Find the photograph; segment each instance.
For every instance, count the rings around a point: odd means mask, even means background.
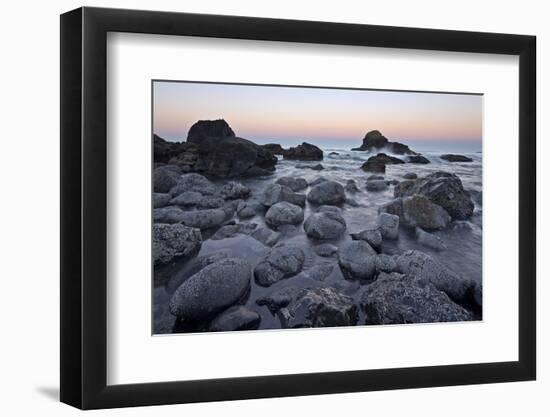
[[[482,317],[482,167],[483,95],[468,93],[406,91],[152,80],[152,180],[153,334],[479,321]]]

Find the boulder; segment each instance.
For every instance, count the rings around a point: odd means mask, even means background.
[[[172,314],[180,318],[191,320],[201,321],[210,319],[229,307],[236,304],[246,296],[250,288],[251,274],[251,265],[242,259],[234,258],[226,258],[209,265],[192,276],[179,286],[170,300],[169,309]]]
[[[171,199],[169,203],[172,205],[181,206],[192,206],[196,205],[201,201],[203,197],[201,193],[194,191],[187,191]]]
[[[391,153],[400,155],[407,154],[413,155],[416,153],[407,146],[398,142],[391,142],[377,130],[373,130],[368,132],[364,137],[362,145],[358,148],[354,148],[351,150],[361,151],[365,151],[369,152],[374,151],[378,151],[384,149]]]
[[[323,153],[321,149],[314,145],[304,142],[302,144],[295,147],[291,147],[283,152],[283,158],[291,160],[303,160],[312,161],[323,160]]]
[[[340,184],[336,182],[332,181],[324,181],[312,187],[307,196],[307,200],[311,203],[321,205],[336,205],[340,204],[344,202],[346,197],[344,187]]]
[[[261,201],[264,206],[269,207],[277,203],[282,202],[286,202],[303,207],[305,206],[305,202],[306,198],[304,194],[300,194],[296,193],[290,188],[284,185],[278,184],[270,184],[264,191],[261,198]]]
[[[473,162],[473,159],[469,157],[463,155],[453,154],[445,154],[440,156],[440,158],[449,162]]]
[[[202,230],[207,229],[214,227],[219,226],[224,223],[227,219],[227,213],[222,209],[202,209],[204,210],[185,211],[179,215],[180,221],[183,224],[189,226],[196,227]]]
[[[346,229],[346,223],[340,212],[337,212],[328,210],[318,210],[318,212],[311,214],[304,223],[304,230],[309,238],[321,240],[331,239],[335,239],[341,236]]]
[[[399,216],[387,213],[381,213],[378,217],[378,227],[381,233],[383,238],[390,239],[398,239],[399,220]]]
[[[361,298],[361,306],[367,315],[366,324],[395,324],[418,323],[447,322],[466,321],[472,319],[470,313],[452,301],[444,292],[440,291],[428,281],[413,275],[409,275],[380,273],[376,281],[367,286]]]
[[[409,190],[415,185],[415,181],[413,180],[406,180],[398,183],[394,188],[394,196],[397,197],[407,195],[409,195]]]
[[[446,247],[442,240],[437,236],[431,233],[425,231],[420,228],[416,228],[416,237],[418,242],[422,245],[426,247],[437,251],[441,251],[446,249]]]
[[[180,223],[182,220],[185,212],[180,208],[176,206],[165,206],[165,207],[153,209],[153,221],[155,224],[162,223],[171,224],[176,223]]]
[[[275,204],[269,208],[265,216],[265,220],[267,224],[275,228],[279,227],[279,226],[291,224],[292,225],[298,224],[302,222],[304,218],[304,213],[302,208],[296,205],[284,201]]]
[[[273,231],[266,227],[261,227],[263,228],[258,228],[251,233],[251,237],[252,237],[260,242],[265,245],[271,247],[275,245],[281,237],[281,233]]]
[[[314,252],[318,255],[322,257],[329,257],[337,253],[338,249],[338,247],[332,244],[328,243],[323,243],[313,247]]]
[[[197,203],[196,207],[201,209],[208,208],[219,208],[223,207],[226,203],[223,198],[219,197],[207,196],[208,197],[204,197]]]
[[[260,315],[256,312],[242,306],[233,306],[223,312],[211,321],[208,327],[208,331],[228,331],[251,330],[257,330],[261,321]]]
[[[367,229],[357,233],[352,233],[351,236],[353,240],[363,240],[367,242],[370,246],[376,250],[380,250],[382,243],[382,235],[379,229]]]
[[[451,219],[450,215],[443,208],[438,205],[433,203],[425,197],[420,195],[413,195],[413,196],[402,198],[402,214],[400,218],[401,223],[411,228],[419,227],[426,230],[440,230],[444,228],[450,223]]]
[[[269,144],[261,145],[263,148],[269,151],[274,155],[283,155],[285,151],[283,147],[280,144],[270,143]]]
[[[383,191],[387,189],[388,189],[388,183],[384,180],[370,180],[366,182],[366,188],[368,191],[375,192]]]
[[[257,227],[257,223],[240,223],[233,225],[226,225],[217,230],[215,234],[210,238],[213,240],[219,240],[234,237],[239,234],[250,235]]]
[[[280,309],[287,306],[294,298],[300,290],[296,287],[290,286],[273,291],[270,293],[257,299],[256,304],[260,306],[265,306],[269,309],[272,314],[276,314]]]
[[[304,252],[298,247],[288,245],[280,245],[273,248],[265,259],[258,264],[254,270],[255,279],[257,284],[266,287],[270,286],[281,280],[298,274],[302,269],[305,258]]]
[[[297,164],[295,167],[295,168],[300,169],[309,169],[313,170],[318,171],[324,170],[324,166],[321,164],[310,165],[304,164]]]
[[[262,213],[264,210],[264,206],[260,203],[256,201],[250,201],[248,202],[239,202],[237,209],[237,215],[241,218],[249,218],[253,217],[258,214]]]
[[[391,164],[401,164],[405,162],[398,158],[390,156],[384,153],[380,153],[375,156],[371,156],[361,167],[362,170],[366,172],[381,173],[385,173],[386,165]]]
[[[356,324],[358,319],[357,308],[352,298],[337,292],[334,288],[327,287],[323,288],[306,288],[299,291],[288,305],[279,310],[278,315],[283,328],[325,327],[344,326],[351,326]]]
[[[375,271],[375,266],[376,252],[366,241],[362,240],[347,242],[347,243],[340,247],[338,254],[338,261],[345,278],[355,280],[369,280],[373,278]]]
[[[367,177],[367,181],[379,180],[383,180],[385,179],[384,175],[373,174]]]
[[[464,278],[453,273],[440,263],[422,251],[410,250],[405,252],[396,258],[397,265],[399,273],[413,275],[430,282],[439,290],[444,292],[453,300],[460,303],[466,303],[470,301],[475,285],[473,281]]]
[[[153,208],[160,208],[165,206],[169,204],[169,203],[172,198],[170,194],[166,193],[158,193],[154,192],[152,195]]]
[[[210,138],[216,138],[233,137],[236,135],[226,121],[222,119],[216,120],[201,120],[192,125],[188,133],[187,142],[194,143],[199,145]]]
[[[455,174],[439,171],[414,181],[412,185],[405,187],[396,187],[393,194],[397,197],[411,196],[417,194],[424,196],[430,200],[431,202],[440,206],[447,211],[453,220],[466,220],[473,214],[474,206],[469,193],[465,190],[459,177]]]
[[[289,188],[294,192],[302,191],[308,187],[308,183],[307,182],[304,178],[296,177],[280,177],[280,178],[276,180],[276,184],[281,184],[279,185],[285,186]]]
[[[403,175],[403,178],[409,180],[413,180],[418,178],[417,174],[412,172],[408,172]]]
[[[377,273],[384,272],[395,272],[397,269],[397,263],[394,256],[383,254],[377,254],[375,261],[375,267]]]
[[[323,281],[332,274],[335,264],[330,262],[320,262],[306,270],[302,271],[299,275],[301,277],[318,281]]]
[[[179,176],[176,185],[169,190],[170,194],[174,197],[178,196],[186,192],[197,192],[203,195],[210,195],[215,194],[216,190],[212,182],[202,175],[195,173],[190,173]]]
[[[223,198],[227,200],[242,199],[246,199],[250,195],[251,191],[250,189],[239,182],[231,181],[222,186],[220,193]]]
[[[153,191],[157,193],[167,193],[178,183],[178,179],[181,175],[181,171],[172,169],[168,166],[161,166],[154,169],[153,174]]]
[[[430,160],[425,157],[421,155],[413,155],[407,157],[407,162],[411,163],[420,164],[426,164],[430,163]]]
[[[199,229],[188,227],[181,224],[153,224],[153,248],[152,248],[154,264],[157,265],[169,263],[174,259],[187,256],[196,253],[200,249],[202,242],[202,237]]]
[[[348,179],[344,188],[345,192],[352,193],[356,193],[360,191],[355,180],[351,179]]]
[[[323,182],[329,181],[328,180],[328,179],[322,176],[318,176],[320,177],[316,177],[315,179],[308,183],[310,187],[313,187]]]

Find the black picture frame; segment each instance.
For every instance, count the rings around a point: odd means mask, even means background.
[[[302,21],[226,16],[95,8],[83,7],[61,15],[61,366],[61,401],[79,408],[88,409],[276,397],[533,380],[536,376],[536,109],[536,40],[534,36]],[[519,361],[352,371],[118,385],[107,386],[107,287],[106,283],[107,205],[107,180],[106,41],[108,32],[121,32],[344,45],[516,55],[519,59],[519,272]]]

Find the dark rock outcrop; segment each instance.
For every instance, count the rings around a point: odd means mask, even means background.
[[[316,161],[323,160],[323,153],[321,149],[314,145],[304,142],[302,144],[295,147],[291,147],[283,152],[283,159],[295,160]]]
[[[421,155],[413,155],[407,157],[407,162],[411,163],[420,164],[426,164],[430,163],[429,159]]]
[[[235,134],[226,121],[222,119],[216,120],[201,120],[192,125],[188,133],[187,142],[191,143],[200,144],[204,141],[210,138],[214,138],[218,139],[226,137],[235,137]]]
[[[410,149],[407,145],[402,144],[398,142],[391,142],[377,130],[374,130],[367,133],[364,138],[361,146],[357,148],[353,148],[352,150],[361,151],[379,151],[384,149],[391,153],[395,154],[404,155],[416,155],[416,153]]]
[[[390,156],[384,153],[380,153],[375,156],[370,157],[361,167],[362,171],[377,173],[385,173],[386,165],[391,164],[402,164],[405,162],[398,158]]]
[[[453,154],[445,154],[440,156],[440,158],[449,162],[473,162],[473,159],[463,155]]]
[[[277,155],[283,155],[285,151],[283,147],[280,144],[270,143],[269,144],[261,145],[263,148],[271,152],[272,154]]]
[[[440,291],[427,280],[411,275],[403,275],[396,273],[387,274],[381,273],[376,281],[367,287],[361,298],[361,306],[367,315],[366,324],[395,324],[466,321],[472,319],[470,313],[452,301],[444,292]]]
[[[439,171],[422,178],[410,182],[407,187],[396,187],[393,194],[397,197],[402,197],[411,196],[417,194],[424,196],[434,203],[442,207],[448,212],[452,219],[459,220],[466,220],[473,214],[474,204],[471,199],[469,192],[465,190],[459,177],[455,174]]]

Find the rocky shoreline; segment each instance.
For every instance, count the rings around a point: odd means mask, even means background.
[[[415,172],[415,167],[428,166],[430,159],[397,142],[389,142],[378,130],[367,133],[358,151],[367,152],[368,159],[352,171],[353,179],[337,175],[338,164],[328,164],[327,158],[342,158],[339,152],[326,153],[308,142],[286,150],[278,144],[260,145],[237,136],[224,120],[198,122],[190,128],[187,142],[173,143],[154,135],[153,206],[153,237],[155,333],[246,330],[257,329],[419,323],[480,320],[482,308],[481,282],[445,265],[440,258],[450,244],[446,232],[460,229],[479,213],[479,207],[456,173],[436,170],[430,173]],[[443,154],[440,159],[446,163],[467,164],[473,160],[463,155]],[[406,167],[410,171],[390,180],[385,174],[393,166]],[[284,164],[290,175],[276,174]],[[372,202],[367,210],[362,201]],[[390,196],[379,203],[380,196]]]

